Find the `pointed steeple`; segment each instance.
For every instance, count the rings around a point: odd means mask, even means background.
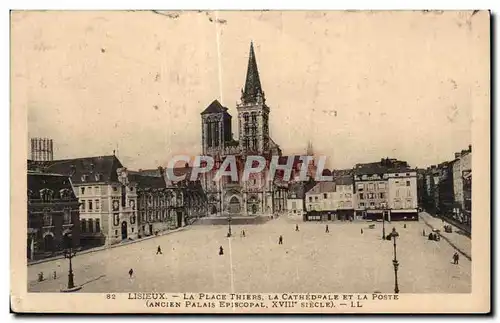
[[[261,86],[259,74],[257,66],[256,59],[253,46],[253,42],[251,42],[250,47],[249,59],[248,63],[246,79],[244,90],[242,91],[242,95],[241,99],[243,103],[257,103],[259,96],[264,102],[264,94]]]

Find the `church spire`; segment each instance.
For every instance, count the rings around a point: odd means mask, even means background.
[[[248,63],[245,87],[242,93],[242,99],[241,97],[243,103],[258,103],[260,97],[264,102],[264,94],[262,90],[254,50],[253,46],[253,42],[251,42],[250,47],[249,59]]]

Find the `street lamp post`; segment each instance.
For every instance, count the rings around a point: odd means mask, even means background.
[[[394,227],[392,230],[392,231],[391,235],[393,239],[394,255],[393,264],[394,268],[395,280],[394,292],[399,294],[398,278],[397,274],[399,265],[397,258],[397,251],[396,244],[396,240],[399,235],[399,234]]]
[[[69,267],[68,278],[67,289],[61,291],[65,292],[69,292],[76,291],[82,288],[80,287],[82,286],[75,286],[74,281],[74,277],[72,265],[72,258],[76,255],[76,251],[73,250],[72,245],[72,233],[71,231],[65,235],[65,244],[66,244],[64,252],[64,257],[68,259],[69,259]]]
[[[231,237],[232,236],[231,225],[231,215],[229,215],[228,220],[228,237]]]
[[[384,240],[386,239],[385,228],[385,212],[383,209],[382,212],[383,223],[382,232],[382,239]]]

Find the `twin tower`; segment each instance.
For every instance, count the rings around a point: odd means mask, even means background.
[[[253,44],[251,42],[245,85],[241,92],[241,101],[237,104],[238,118],[238,142],[233,138],[232,125],[232,117],[228,112],[228,108],[222,106],[218,100],[214,100],[201,114],[202,120],[202,151],[203,155],[211,156],[216,158],[228,155],[273,155],[277,154],[279,149],[269,136],[269,108],[266,104],[265,95],[261,85]]]

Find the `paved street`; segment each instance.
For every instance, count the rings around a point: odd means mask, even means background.
[[[118,292],[141,291],[187,292],[348,292],[371,293],[375,291],[391,293],[394,289],[393,252],[393,243],[381,240],[382,223],[377,223],[375,229],[368,229],[368,222],[342,222],[329,223],[330,233],[325,233],[325,223],[299,222],[300,231],[295,233],[295,223],[283,217],[261,225],[233,226],[234,238],[226,238],[227,226],[212,226],[196,225],[182,231],[120,247],[77,256],[74,260],[75,283],[84,285],[81,292]],[[407,223],[406,229],[401,222],[386,223],[387,234],[394,225],[400,234],[397,244],[397,255],[400,265],[398,274],[400,293],[467,293],[471,291],[471,262],[462,256],[459,265],[452,265],[452,256],[455,250],[444,240],[437,242],[428,240],[422,236],[422,230],[431,230],[422,221]],[[28,267],[29,291],[57,292],[66,284],[68,261],[61,259]],[[35,283],[38,272],[43,271],[46,277],[55,270],[58,278]],[[163,255],[155,255],[158,244],[162,247]],[[218,256],[219,246],[224,246],[224,256]],[[130,268],[134,269],[134,276],[131,280],[127,274]],[[246,238],[241,238],[239,234],[242,227],[246,232]],[[280,233],[284,239],[284,245],[277,244]]]
[[[420,218],[425,222],[434,228],[440,230],[440,234],[447,239],[464,253],[471,259],[471,249],[472,247],[470,238],[463,234],[460,234],[461,230],[458,228],[452,225],[453,231],[454,232],[448,233],[444,231],[444,225],[449,224],[439,218],[434,217],[429,214],[425,212],[420,212]]]

